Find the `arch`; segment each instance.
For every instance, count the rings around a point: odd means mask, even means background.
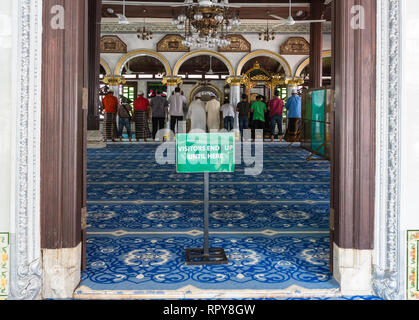
[[[196,93],[196,91],[203,87],[210,87],[216,90],[218,93],[220,97],[220,100],[223,100],[224,96],[221,90],[217,87],[216,86],[209,83],[204,85],[200,84],[196,85],[191,91],[189,97],[189,103],[191,103],[195,93]]]
[[[176,64],[173,70],[173,76],[177,76],[180,69],[183,64],[183,63],[192,58],[197,56],[206,55],[212,56],[217,58],[224,62],[224,63],[227,67],[229,71],[230,75],[234,75],[234,68],[230,61],[224,56],[221,54],[217,52],[208,50],[198,50],[189,53],[180,58],[178,62]]]
[[[106,76],[111,76],[112,74],[111,70],[108,63],[103,59],[101,57],[100,61],[100,65],[104,68],[106,72]]]
[[[116,75],[120,75],[122,71],[125,64],[131,59],[140,56],[150,56],[155,58],[159,60],[164,65],[166,72],[167,77],[172,75],[172,74],[170,65],[166,58],[162,55],[154,51],[150,50],[141,49],[139,50],[135,50],[128,53],[120,59],[116,66],[114,74]]]
[[[289,64],[284,57],[274,52],[266,50],[258,50],[249,54],[242,59],[239,64],[237,68],[237,72],[236,74],[237,76],[241,76],[241,75],[243,68],[247,62],[256,57],[261,56],[266,56],[271,58],[277,61],[283,66],[286,76],[291,76],[292,72],[291,68]]]
[[[303,70],[308,66],[310,62],[310,58],[306,58],[298,67],[295,73],[295,77],[300,77]],[[330,50],[326,51],[323,51],[322,53],[322,57],[331,57],[332,53],[332,51]]]

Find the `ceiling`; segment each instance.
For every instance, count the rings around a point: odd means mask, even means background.
[[[271,14],[275,14],[285,18],[288,17],[288,0],[263,0],[259,1],[243,0],[230,0],[230,4],[248,4],[250,7],[239,8],[241,20],[258,20],[270,18],[269,17],[266,10],[269,10]],[[156,0],[151,0],[150,3],[154,3],[155,5],[140,6],[134,5],[129,5],[129,2],[135,4],[136,0],[126,0],[126,16],[129,18],[172,18],[180,14],[183,9],[178,7],[172,7],[168,5],[163,5],[168,1]],[[310,18],[310,0],[293,0],[293,7],[292,12],[296,20],[304,20]],[[102,16],[105,18],[114,18],[115,14],[108,13],[107,9],[111,8],[117,13],[122,13],[122,0],[102,0],[103,4],[102,9]],[[330,9],[328,5],[325,14],[325,19],[330,20]],[[185,0],[171,0],[170,3],[183,3]],[[264,4],[270,4],[274,7],[270,7],[267,5],[261,5]],[[112,4],[120,2],[121,5]],[[282,5],[282,7],[278,7],[278,5]]]
[[[210,67],[210,59],[212,60],[211,65],[212,63],[212,69],[215,73],[219,73],[227,75],[230,73],[226,65],[219,59],[215,57],[211,57],[207,55],[203,55],[201,56],[193,57],[185,62],[181,67],[178,74],[203,74],[209,71]]]

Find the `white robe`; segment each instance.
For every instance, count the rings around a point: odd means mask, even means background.
[[[191,120],[191,130],[198,129],[202,130],[206,133],[206,115],[205,106],[204,102],[200,101],[201,100],[196,100],[191,103],[189,107],[189,110],[186,118]]]
[[[206,111],[208,114],[208,122],[207,122],[209,131],[210,130],[220,130],[220,109],[221,107],[220,102],[214,99],[209,101],[206,106]]]

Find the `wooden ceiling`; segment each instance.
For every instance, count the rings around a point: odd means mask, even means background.
[[[215,57],[210,58],[208,55],[203,55],[201,56],[193,57],[185,62],[184,62],[179,71],[179,74],[206,74],[210,69],[210,59],[211,59],[212,70],[217,74],[229,75],[228,67],[219,59]],[[137,73],[154,74],[163,73],[165,70],[163,64],[154,57],[144,56],[132,58],[129,62],[129,68],[132,72]],[[279,62],[269,57],[259,56],[248,61],[243,68],[243,73],[246,73],[249,69],[253,68],[256,62],[258,62],[262,68],[267,70],[271,74],[284,74],[283,68]],[[124,72],[126,72],[127,65],[125,65]],[[103,69],[101,73],[106,73]]]
[[[263,0],[259,1],[243,0],[230,0],[231,4],[239,3],[254,4],[254,6],[241,8],[239,10],[241,19],[248,20],[262,20],[270,18],[267,13],[267,9],[273,14],[275,14],[285,18],[288,17],[288,7],[286,6],[289,2],[288,0]],[[180,14],[183,9],[178,7],[164,6],[148,6],[126,5],[126,16],[129,18],[172,18]],[[293,7],[292,12],[296,20],[304,20],[310,18],[310,11],[309,4],[311,0],[293,0]],[[122,13],[122,0],[115,0],[111,1],[107,0],[102,0],[103,4],[102,11],[103,18],[114,18],[116,14],[110,14],[106,9],[111,8],[117,13]],[[284,7],[269,7],[261,5],[263,3],[276,4],[280,3],[285,5]],[[151,2],[163,4],[168,1],[157,0],[152,0]],[[171,0],[170,3],[183,3],[185,0]],[[325,18],[330,20],[330,14],[327,9]],[[135,3],[137,0],[126,0],[127,3]],[[121,5],[108,4],[109,3],[120,2]]]
[[[212,60],[211,65],[212,63],[212,68],[213,72],[228,75],[229,71],[226,65],[219,59],[215,57],[211,57],[207,55],[200,56],[194,57],[185,62],[181,67],[178,74],[203,74],[207,73],[210,69],[210,59]]]

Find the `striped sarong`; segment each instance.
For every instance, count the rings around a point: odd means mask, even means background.
[[[105,113],[104,131],[104,135],[106,140],[110,140],[115,139],[116,136],[115,135],[116,128],[115,123],[116,125],[115,113]]]
[[[151,134],[148,123],[147,119],[147,115],[146,111],[135,111],[134,113],[135,127],[135,131],[136,139],[144,139],[151,138]]]
[[[301,140],[301,134],[300,123],[300,119],[294,118],[290,118],[288,124],[288,128],[284,138],[285,138],[285,141],[290,142],[300,142]]]

